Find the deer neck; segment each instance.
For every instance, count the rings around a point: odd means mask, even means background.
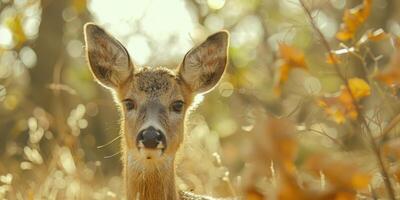
[[[128,200],[177,200],[178,197],[175,185],[175,173],[174,158],[166,159],[162,161],[151,162],[144,164],[136,162],[127,155],[126,163],[125,168],[125,178]]]

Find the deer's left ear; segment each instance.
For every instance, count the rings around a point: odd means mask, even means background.
[[[203,93],[211,90],[218,82],[221,78],[225,70],[227,63],[228,55],[229,33],[225,31],[220,31],[208,37],[203,43],[196,47],[190,50],[185,56],[182,64],[179,69],[179,75],[183,80],[189,86],[193,92],[198,93]]]

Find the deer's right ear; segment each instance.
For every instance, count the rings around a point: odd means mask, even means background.
[[[86,53],[87,57],[90,67],[92,73],[99,83],[109,88],[116,88],[127,81],[133,74],[134,68],[127,51],[120,42],[110,35],[106,33],[103,29],[96,25],[91,23],[89,23],[84,25],[84,31],[86,47]]]

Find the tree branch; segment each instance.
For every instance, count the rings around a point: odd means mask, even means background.
[[[9,1],[5,3],[2,3],[0,6],[0,13],[6,8],[12,5],[13,5],[14,1],[12,0]]]
[[[353,104],[358,114],[358,120],[365,126],[366,130],[368,136],[374,153],[379,164],[380,172],[382,176],[390,199],[395,200],[395,193],[392,185],[390,181],[389,175],[385,167],[383,159],[381,155],[380,150],[372,134],[372,132],[366,120],[362,115],[361,110],[353,93],[350,89],[350,87],[347,79],[341,71],[338,62],[333,62],[334,68],[337,74],[344,84],[350,95]],[[310,10],[305,4],[304,0],[299,0],[299,1],[307,16],[311,25],[321,40],[324,47],[328,53],[328,55],[333,61],[335,60],[332,53],[332,49],[329,44],[327,40],[319,28],[314,20]]]
[[[381,134],[378,138],[381,139],[385,139],[386,136],[387,138],[387,134],[390,133],[391,130],[396,127],[397,123],[398,125],[400,121],[400,113],[396,115],[388,124],[383,130]]]

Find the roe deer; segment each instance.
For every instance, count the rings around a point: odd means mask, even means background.
[[[127,51],[122,44],[97,25],[88,22],[84,28],[87,57],[91,72],[97,81],[112,92],[114,99],[120,110],[122,119],[121,121],[123,174],[127,199],[153,200],[213,199],[187,192],[177,191],[175,183],[175,157],[178,149],[183,141],[185,125],[184,125],[186,114],[193,101],[195,95],[208,92],[214,88],[224,73],[227,63],[227,54],[229,39],[229,34],[225,31],[218,32],[210,36],[200,45],[192,49],[185,55],[181,65],[173,71],[163,67],[152,68],[146,67],[139,69],[133,64]]]

